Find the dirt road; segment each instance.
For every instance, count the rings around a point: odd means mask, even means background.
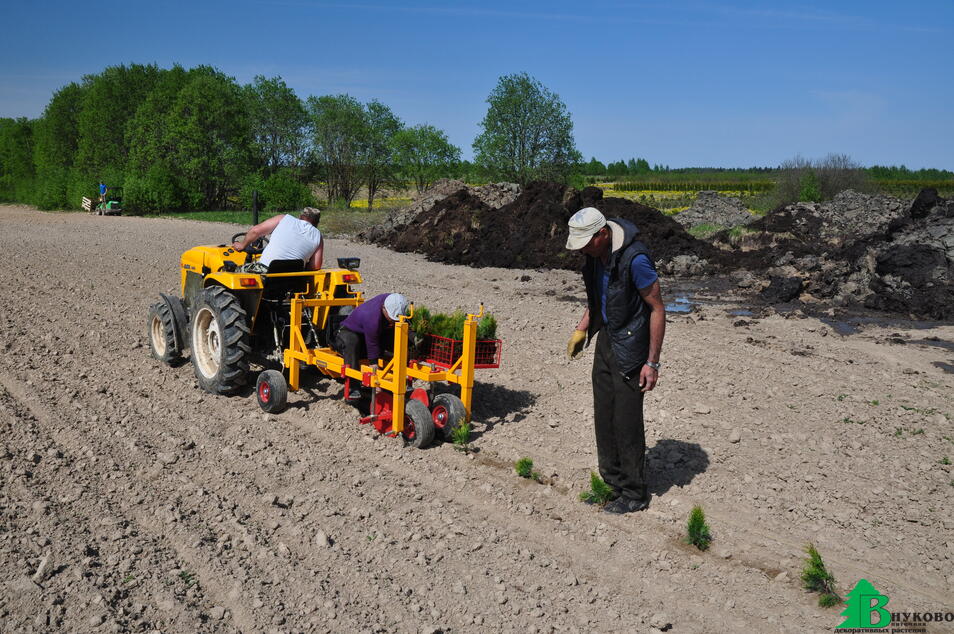
[[[168,369],[150,358],[144,332],[146,310],[160,291],[178,290],[178,256],[191,245],[223,242],[240,227],[172,220],[43,213],[22,207],[0,206],[8,275],[0,315],[0,631],[148,631],[649,632],[668,627],[672,632],[825,632],[841,623],[840,608],[821,609],[798,581],[805,544],[814,542],[845,593],[862,577],[890,597],[891,611],[954,611],[954,472],[948,462],[954,459],[954,326],[906,322],[862,324],[847,337],[819,319],[774,314],[758,318],[729,316],[739,298],[700,294],[696,313],[670,316],[659,387],[647,401],[647,436],[653,504],[647,512],[622,517],[604,515],[576,500],[595,464],[589,377],[592,349],[578,362],[564,360],[565,340],[582,312],[580,280],[573,273],[459,268],[332,238],[325,257],[360,255],[367,294],[398,290],[436,310],[475,309],[481,300],[499,317],[504,367],[479,373],[474,416],[476,455],[467,456],[446,445],[417,451],[360,426],[334,381],[312,382],[281,415],[263,415],[252,396],[216,397],[198,391],[190,364]],[[687,514],[701,503],[716,539],[704,554],[681,543]],[[527,455],[552,486],[517,478],[511,462]]]

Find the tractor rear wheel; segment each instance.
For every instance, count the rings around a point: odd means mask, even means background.
[[[424,448],[431,444],[434,438],[435,432],[434,424],[430,413],[424,403],[410,398],[405,405],[405,420],[402,435],[407,443],[416,448]]]
[[[177,345],[175,331],[176,326],[174,317],[170,308],[164,301],[152,305],[149,310],[147,320],[147,333],[149,340],[151,353],[154,358],[168,365],[172,365],[181,360],[181,348]]]
[[[452,442],[454,430],[467,422],[467,412],[460,398],[452,394],[443,393],[436,396],[431,409],[432,419],[435,426],[442,434],[445,441]]]
[[[231,394],[247,383],[249,369],[250,331],[246,314],[237,297],[221,287],[213,286],[203,290],[194,306],[191,333],[192,362],[199,385],[206,391],[216,394]]]
[[[287,383],[282,373],[275,370],[265,370],[259,374],[256,386],[257,399],[259,404],[263,411],[270,413],[278,413],[284,410],[287,404]]]

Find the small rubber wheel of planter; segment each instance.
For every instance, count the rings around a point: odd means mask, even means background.
[[[265,412],[272,413],[278,413],[284,410],[287,405],[287,384],[282,374],[275,370],[267,370],[260,373],[257,381],[256,388],[257,399],[260,406]]]

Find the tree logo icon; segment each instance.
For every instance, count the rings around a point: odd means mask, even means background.
[[[868,580],[861,578],[845,598],[845,608],[841,615],[846,617],[845,621],[834,629],[873,628],[885,628],[891,623],[891,614],[888,610],[884,609],[890,599],[881,593]]]

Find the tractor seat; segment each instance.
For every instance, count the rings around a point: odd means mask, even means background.
[[[284,300],[296,293],[307,292],[309,283],[313,279],[309,276],[268,278],[270,274],[305,272],[305,261],[299,259],[290,259],[288,260],[274,260],[270,263],[266,272],[263,277],[263,284],[264,288],[263,299],[270,300]]]

